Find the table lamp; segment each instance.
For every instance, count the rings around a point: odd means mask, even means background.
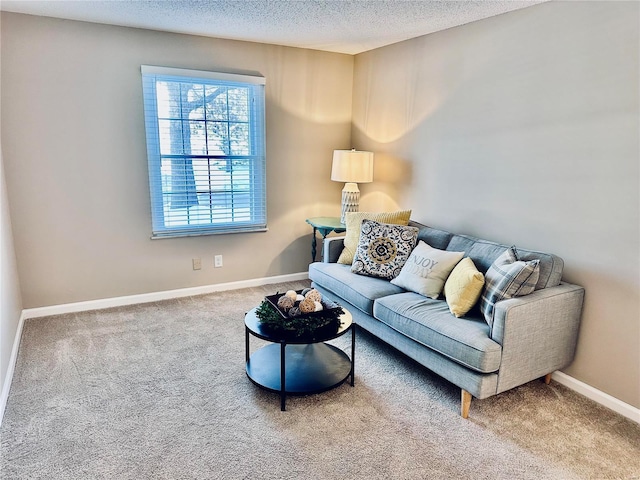
[[[357,183],[369,183],[373,181],[373,152],[353,150],[334,150],[331,177],[331,181],[346,182],[342,192],[341,223],[345,224],[345,214],[348,212],[357,212],[359,208],[359,201],[360,193]]]

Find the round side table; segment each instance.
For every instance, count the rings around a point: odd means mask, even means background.
[[[312,338],[306,337],[292,339],[263,328],[257,316],[255,307],[245,315],[246,374],[253,383],[262,388],[280,394],[281,411],[286,411],[286,395],[304,395],[323,392],[339,386],[350,377],[351,386],[354,386],[355,344],[355,331],[350,313],[345,308],[341,319],[342,323],[337,332]],[[324,342],[340,337],[346,333],[351,330],[351,358],[341,349]],[[250,355],[250,335],[273,343],[265,345]]]

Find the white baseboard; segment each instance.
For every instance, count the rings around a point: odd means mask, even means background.
[[[5,378],[0,395],[0,426],[2,423],[12,381],[16,363],[25,317],[23,312],[20,317],[14,340]]]
[[[559,371],[555,371],[552,376],[554,380],[572,390],[630,419],[635,422],[640,424],[640,409],[626,403],[589,385]]]
[[[71,313],[153,302],[216,292],[246,288],[276,283],[304,280],[308,279],[308,272],[291,274],[224,283],[157,292],[110,298],[27,309],[23,310],[24,319],[35,318],[61,314]]]

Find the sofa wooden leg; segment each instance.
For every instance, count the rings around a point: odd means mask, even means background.
[[[545,375],[544,379],[544,383],[548,385],[550,384],[552,376],[552,373],[549,373]]]
[[[469,411],[472,397],[472,395],[468,392],[462,389],[461,392],[461,416],[466,419],[468,418]]]

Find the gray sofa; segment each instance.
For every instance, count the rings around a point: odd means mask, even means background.
[[[350,272],[350,266],[336,263],[342,249],[342,237],[325,238],[323,260],[309,265],[309,277],[314,287],[327,297],[339,303],[351,312],[355,323],[424,366],[461,388],[461,416],[467,418],[472,397],[483,399],[542,377],[549,383],[553,371],[569,366],[574,357],[584,295],[583,287],[562,282],[563,260],[555,255],[517,248],[522,260],[540,259],[540,275],[534,292],[528,295],[499,301],[495,304],[494,324],[491,330],[476,305],[466,316],[458,318],[451,314],[443,297],[434,300],[412,292],[408,292],[384,279],[358,275]],[[486,272],[494,260],[510,246],[465,235],[454,234],[413,222],[409,224],[420,228],[418,238],[436,249],[464,252],[482,273]]]

